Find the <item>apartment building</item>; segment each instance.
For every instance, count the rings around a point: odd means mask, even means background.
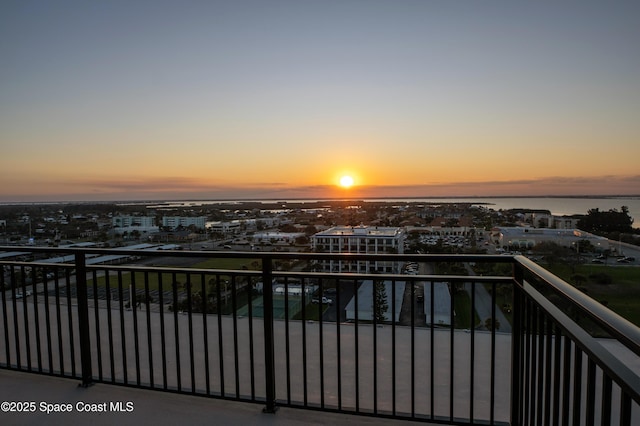
[[[139,227],[150,228],[155,226],[155,216],[138,216],[120,215],[112,217],[112,226],[115,228],[120,228]]]
[[[206,217],[202,216],[198,217],[170,216],[164,216],[162,220],[162,226],[170,228],[175,229],[181,226],[182,227],[186,228],[193,225],[198,229],[205,229],[206,221]]]
[[[402,228],[395,227],[361,226],[338,226],[317,233],[311,237],[313,251],[324,253],[349,253],[372,254],[403,254],[405,233]],[[330,272],[350,272],[369,273],[378,272],[395,273],[400,271],[400,266],[397,262],[383,261],[341,261],[328,260],[319,262],[319,270]]]

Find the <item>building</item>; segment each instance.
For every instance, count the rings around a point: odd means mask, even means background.
[[[112,218],[112,227],[116,228],[142,227],[147,228],[156,226],[155,221],[155,216],[129,216],[119,215]]]
[[[235,234],[239,232],[242,228],[242,222],[238,220],[234,220],[232,221],[223,221],[211,222],[207,225],[211,232],[217,233],[225,235],[228,234]]]
[[[359,226],[338,226],[317,233],[311,237],[313,250],[322,253],[346,253],[369,254],[403,254],[405,234],[403,228],[393,227],[373,227],[361,225]],[[353,272],[372,273],[376,272],[396,273],[400,272],[401,266],[397,262],[385,261],[348,261],[322,260],[318,266],[320,270],[330,272]]]
[[[169,216],[164,216],[162,220],[162,226],[167,227],[171,229],[176,229],[180,227],[186,228],[192,226],[198,229],[205,229],[206,221],[206,217],[202,216],[198,217]]]
[[[268,243],[273,244],[289,245],[293,245],[298,238],[306,236],[301,232],[288,233],[286,232],[257,232],[252,237],[254,244]]]
[[[576,247],[579,251],[579,245],[581,241],[587,241],[599,252],[609,249],[609,240],[578,229],[556,229],[540,228],[518,227],[497,227],[492,230],[492,241],[497,245],[508,249],[527,250],[542,242],[552,242],[567,247]]]

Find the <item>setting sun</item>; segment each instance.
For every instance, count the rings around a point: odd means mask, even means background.
[[[345,188],[349,188],[350,187],[354,184],[354,180],[351,176],[345,175],[340,178],[340,185]]]

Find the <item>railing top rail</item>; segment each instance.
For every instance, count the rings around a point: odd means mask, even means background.
[[[616,338],[637,355],[640,356],[640,328],[622,317],[574,287],[532,261],[523,256],[516,256],[515,261],[534,275],[540,278],[557,294],[562,298],[570,303],[593,320],[597,325],[602,327],[614,337]]]
[[[196,257],[239,258],[254,259],[258,258],[267,259],[307,259],[330,260],[344,260],[399,261],[404,262],[411,261],[434,262],[477,262],[500,263],[513,263],[515,258],[511,255],[484,255],[450,254],[378,254],[295,252],[267,251],[239,251],[221,250],[217,251],[201,250],[168,250],[146,249],[108,248],[41,247],[24,246],[0,246],[0,252],[52,253],[63,254],[73,254],[77,253],[94,254],[126,255],[131,256],[147,256]]]

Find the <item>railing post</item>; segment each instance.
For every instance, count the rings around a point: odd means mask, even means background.
[[[264,313],[263,319],[264,331],[265,371],[266,401],[266,406],[262,411],[266,413],[275,413],[277,409],[275,405],[275,396],[276,392],[275,385],[274,338],[273,309],[272,259],[266,256],[262,258],[263,299]]]
[[[512,366],[511,377],[511,419],[510,424],[513,426],[521,424],[522,415],[521,410],[522,405],[521,394],[522,384],[521,380],[523,375],[522,350],[522,335],[523,331],[522,322],[523,309],[522,300],[522,292],[524,277],[522,266],[514,259],[513,270],[514,285],[513,297],[512,340],[512,356],[511,362]]]
[[[86,272],[86,258],[84,253],[80,252],[75,252],[76,279],[76,291],[78,315],[78,324],[79,330],[82,380],[81,387],[87,387],[92,385],[92,368],[89,325],[88,302]]]

